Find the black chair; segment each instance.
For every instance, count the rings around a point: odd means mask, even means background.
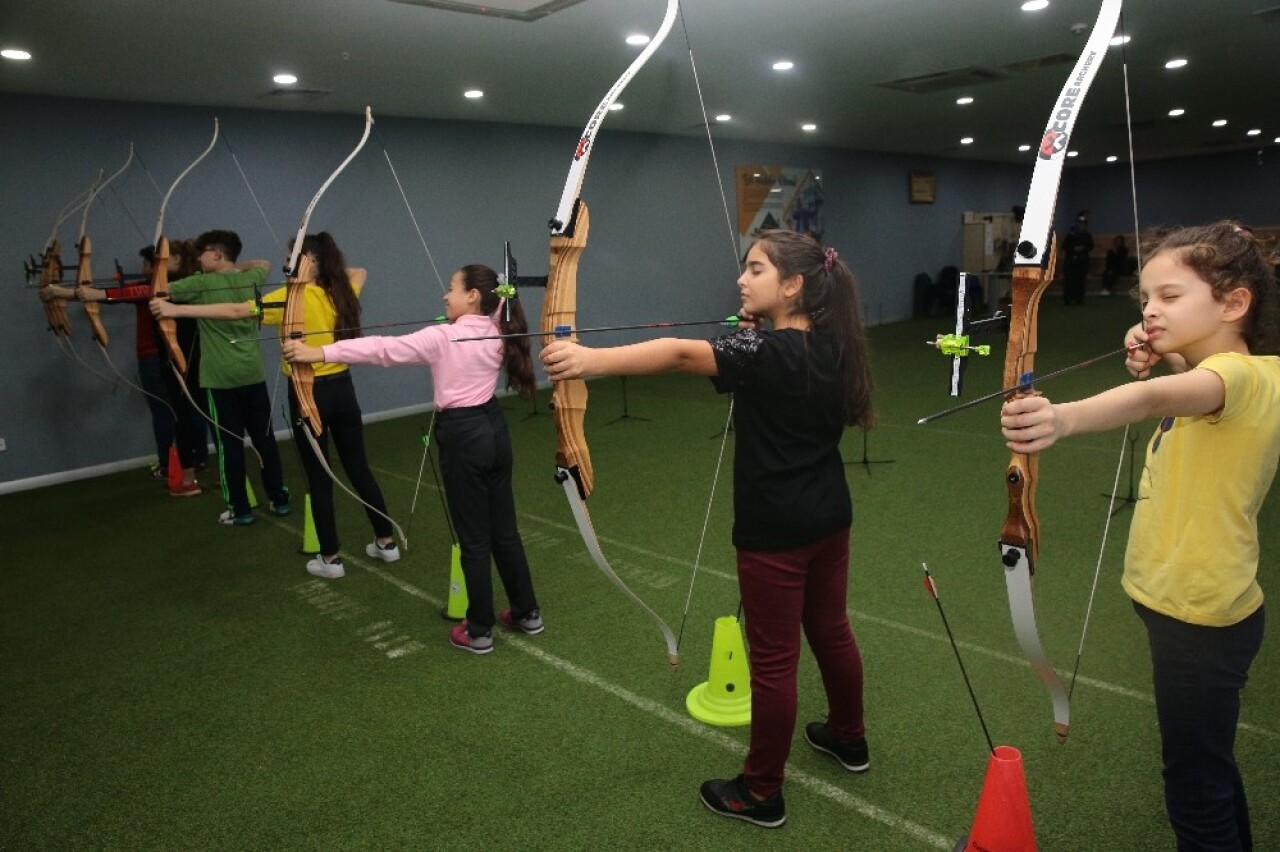
[[[922,318],[931,316],[934,301],[936,297],[935,286],[929,275],[923,272],[916,275],[913,284],[913,317]]]
[[[936,288],[937,296],[934,304],[945,313],[954,313],[956,306],[959,283],[959,271],[957,267],[949,265],[943,267],[940,271]]]

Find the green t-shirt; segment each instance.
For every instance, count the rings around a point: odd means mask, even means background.
[[[198,319],[201,353],[199,381],[204,388],[225,389],[251,385],[265,381],[259,346],[252,340],[258,336],[257,320],[247,318],[242,320]],[[241,303],[255,299],[256,288],[265,281],[268,271],[265,267],[224,273],[201,273],[170,283],[171,299],[176,303],[195,304]]]

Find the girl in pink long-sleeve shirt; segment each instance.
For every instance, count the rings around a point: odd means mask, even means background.
[[[296,340],[284,343],[285,358],[298,363],[334,362],[383,366],[426,365],[431,368],[437,414],[435,432],[449,511],[458,538],[469,603],[466,619],[451,631],[450,640],[454,646],[480,655],[491,652],[494,608],[490,560],[495,564],[510,605],[496,617],[506,627],[537,635],[544,629],[516,519],[512,482],[513,455],[506,423],[494,394],[501,371],[506,371],[507,387],[524,399],[530,399],[536,387],[527,337],[453,343],[450,338],[521,334],[528,328],[520,302],[500,296],[498,274],[486,265],[469,265],[456,272],[444,297],[448,325],[432,325],[411,334],[397,337],[375,336],[344,340],[317,348]]]

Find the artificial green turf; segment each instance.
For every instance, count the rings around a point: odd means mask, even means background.
[[[0,498],[6,544],[0,588],[0,848],[229,848],[362,847],[587,849],[842,848],[877,850],[944,848],[969,829],[986,767],[986,745],[936,608],[922,588],[920,562],[930,563],[993,740],[1021,749],[1039,847],[1047,850],[1172,848],[1160,792],[1158,748],[1144,635],[1117,583],[1130,512],[1116,515],[1074,693],[1072,738],[1062,747],[1053,741],[1049,700],[1013,640],[994,543],[1006,506],[1003,448],[993,403],[923,427],[914,420],[946,406],[946,361],[921,343],[948,324],[943,317],[872,329],[881,425],[868,436],[867,457],[892,463],[847,468],[855,503],[849,607],[866,665],[871,771],[855,777],[795,738],[786,827],[777,833],[711,816],[696,799],[699,782],[740,772],[747,729],[713,729],[688,718],[683,697],[707,677],[714,620],[738,609],[729,534],[731,474],[726,458],[688,610],[684,613],[727,406],[704,379],[678,376],[628,379],[626,420],[617,379],[592,381],[588,426],[598,485],[589,503],[605,552],[628,584],[682,634],[680,668],[669,670],[659,630],[592,567],[552,473],[551,419],[512,399],[504,402],[513,433],[521,525],[548,628],[538,637],[499,635],[494,654],[481,659],[449,648],[439,610],[447,598],[449,544],[431,476],[421,487],[407,556],[394,566],[368,561],[361,552],[370,532],[359,505],[337,496],[348,577],[332,582],[304,574],[299,515],[242,528],[219,527],[215,496],[174,501],[138,471]],[[1041,631],[1049,656],[1067,676],[1074,664],[1122,437],[1119,432],[1071,439],[1042,455],[1039,498],[1043,543],[1036,590]],[[1255,849],[1279,848],[1280,642],[1273,630],[1252,670],[1237,748],[1252,803]],[[1136,309],[1122,298],[1069,308],[1047,301],[1042,314],[1040,372],[1116,348]],[[368,448],[396,520],[408,524],[426,416],[370,425]],[[1076,398],[1125,379],[1118,359],[1056,379],[1042,389],[1053,398]],[[1264,589],[1275,589],[1280,520],[1274,500],[1262,516]],[[824,707],[817,670],[807,655],[800,666],[800,723],[821,717]],[[970,365],[966,397],[997,388],[1001,366],[997,355]],[[862,434],[852,429],[843,444],[848,461],[863,459]],[[290,482],[301,483],[293,451],[284,447]]]

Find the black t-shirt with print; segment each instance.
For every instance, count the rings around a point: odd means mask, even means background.
[[[711,341],[719,375],[711,379],[718,392],[734,394],[735,460],[733,545],[747,550],[783,550],[810,544],[851,524],[852,506],[838,445],[844,427],[842,392],[834,339],[827,334],[789,329],[770,331],[743,329]]]

